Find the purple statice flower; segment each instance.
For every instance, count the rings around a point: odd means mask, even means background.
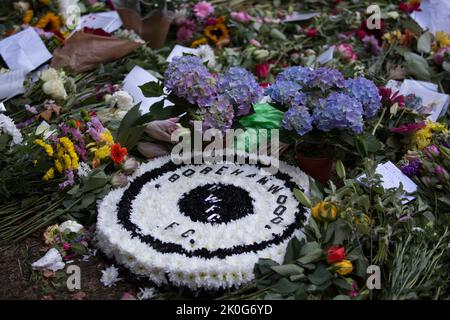
[[[253,74],[242,68],[236,67],[231,67],[226,72],[219,76],[217,83],[218,84],[218,88],[222,94],[227,97],[233,106],[237,108],[237,115],[245,115],[249,113],[252,104],[258,102],[262,95],[262,90]]]
[[[35,122],[36,121],[36,117],[32,117],[32,118],[26,120],[22,122],[16,124],[16,128],[20,130],[29,126]]]
[[[375,36],[371,35],[366,35],[362,40],[362,42],[366,50],[371,52],[371,53],[375,55],[379,55],[382,51],[382,49],[377,38]]]
[[[282,122],[282,128],[289,130],[294,130],[301,136],[309,132],[313,129],[312,122],[313,122],[313,118],[308,111],[306,107],[302,106],[293,106],[285,113],[284,118]]]
[[[420,161],[417,157],[415,160],[409,161],[409,163],[401,167],[401,171],[405,174],[410,177],[417,176],[419,175],[421,162]]]
[[[198,105],[200,107],[211,106],[217,93],[216,80],[209,72],[200,58],[193,56],[181,56],[173,59],[164,73],[164,84],[167,89],[172,91],[176,96],[187,99],[192,104]]]
[[[345,88],[347,89],[347,93],[352,97],[358,100],[362,105],[364,112],[364,114],[368,119],[373,118],[377,114],[381,107],[381,100],[378,89],[375,84],[371,81],[363,77],[358,78],[345,80]]]
[[[358,134],[362,132],[363,128],[363,112],[361,103],[348,95],[343,93],[332,92],[326,99],[318,99],[318,106],[314,109],[314,113],[313,115],[318,129],[325,131],[330,131],[334,129],[348,129]]]
[[[292,81],[282,80],[277,80],[274,84],[267,88],[265,93],[270,96],[272,100],[282,105],[285,105],[289,107],[293,106],[304,105],[306,102],[306,96],[302,91],[301,93],[302,86],[296,82]]]
[[[66,170],[65,172],[66,180],[59,184],[58,186],[61,190],[74,185],[75,183],[74,179],[74,175],[73,170]]]
[[[335,87],[340,88],[344,88],[345,79],[341,72],[337,70],[326,67],[321,67],[314,70],[313,74],[313,78],[309,84],[310,87],[318,87],[323,90],[326,90]]]
[[[99,119],[95,117],[92,117],[90,121],[87,124],[87,133],[97,142],[99,142],[101,138],[101,134],[105,129],[103,126],[103,125]]]
[[[25,104],[24,106],[27,112],[34,114],[37,114],[38,112],[36,108],[36,107],[28,105],[30,104]]]
[[[293,81],[297,83],[302,86],[309,86],[314,77],[314,73],[313,69],[299,66],[293,66],[285,69],[280,73],[277,76],[276,81]]]

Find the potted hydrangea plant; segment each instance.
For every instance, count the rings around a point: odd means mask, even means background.
[[[364,120],[374,118],[381,107],[381,102],[377,87],[373,82],[363,77],[352,79],[346,79],[339,71],[325,67],[314,69],[298,66],[294,66],[285,69],[277,76],[276,80],[266,91],[272,102],[279,109],[285,111],[282,128],[287,131],[287,136],[295,141],[297,162],[300,168],[320,182],[325,182],[331,178],[333,159],[338,148],[345,149],[340,142],[345,133],[347,137],[363,133]]]

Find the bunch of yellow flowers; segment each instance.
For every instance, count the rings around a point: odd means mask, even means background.
[[[107,129],[100,134],[100,141],[98,142],[94,142],[90,143],[86,146],[89,150],[89,151],[94,153],[93,166],[95,167],[99,165],[101,161],[102,160],[110,156],[111,149],[111,145],[114,144],[114,140],[109,130]]]
[[[431,137],[432,139],[433,134],[440,133],[447,133],[448,129],[446,125],[442,123],[437,122],[427,121],[426,126],[422,128],[415,133],[413,141],[417,148],[417,149],[421,150],[428,146],[431,142]]]
[[[43,148],[49,157],[53,158],[54,162],[54,167],[49,168],[42,179],[46,181],[54,178],[55,174],[55,168],[58,173],[62,173],[66,170],[77,170],[79,165],[79,157],[75,151],[73,142],[67,137],[60,137],[56,146],[56,154],[52,146],[41,139],[37,139],[33,142]]]

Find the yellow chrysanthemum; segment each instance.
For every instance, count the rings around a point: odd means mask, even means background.
[[[109,145],[114,144],[114,140],[109,130],[106,130],[102,132],[100,136],[100,140],[103,142],[105,142]]]
[[[442,48],[446,47],[450,45],[450,34],[447,33],[443,31],[438,31],[435,36],[436,40],[441,48]]]
[[[421,150],[428,146],[431,142],[431,137],[432,139],[433,134],[444,132],[444,133],[448,132],[448,130],[445,124],[437,122],[427,121],[427,125],[421,129],[417,131],[416,132],[414,136],[414,142],[419,150]]]
[[[30,9],[28,10],[26,10],[24,15],[22,23],[25,25],[28,25],[31,21],[34,15],[34,11]]]
[[[46,30],[55,31],[59,31],[59,30],[61,26],[61,19],[55,14],[51,12],[49,12],[39,19],[35,26],[35,27]]]
[[[55,167],[59,173],[62,173],[64,168],[63,167],[63,166],[60,160],[56,159],[55,158],[54,165],[55,163]]]
[[[109,145],[105,145],[95,151],[94,156],[95,159],[101,160],[105,158],[109,157],[110,153],[110,147]]]
[[[54,153],[52,146],[46,143],[41,139],[37,139],[33,142],[38,145],[42,147],[46,152],[48,155],[48,156],[52,157]]]
[[[54,178],[54,169],[53,167],[49,169],[48,170],[44,176],[43,179],[45,181],[47,181]]]

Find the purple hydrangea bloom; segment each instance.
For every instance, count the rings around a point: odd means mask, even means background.
[[[228,98],[232,105],[237,108],[237,115],[244,115],[249,113],[251,105],[259,101],[262,94],[262,90],[260,87],[253,74],[242,68],[236,67],[231,67],[223,74],[218,77],[218,87],[221,93]]]
[[[326,67],[321,67],[314,70],[313,78],[309,84],[310,87],[316,86],[322,89],[322,90],[326,90],[335,87],[340,88],[344,88],[345,79],[341,72],[337,70]]]
[[[363,112],[361,103],[355,99],[343,93],[332,92],[326,99],[319,99],[318,105],[314,110],[314,119],[316,122],[317,128],[323,131],[330,131],[334,129],[349,129],[356,133],[361,133],[363,129]]]
[[[277,76],[276,81],[293,81],[297,83],[302,86],[309,86],[314,77],[314,72],[311,68],[307,68],[299,66],[293,66],[287,68],[279,74]]]
[[[313,118],[309,113],[306,107],[302,106],[293,106],[285,113],[284,118],[282,122],[282,127],[288,130],[294,130],[301,136],[309,132],[313,129],[312,122],[313,122]]]
[[[381,100],[378,89],[375,84],[371,81],[363,77],[360,77],[355,79],[349,79],[345,81],[345,86],[349,95],[354,98],[358,100],[362,105],[364,112],[365,117],[369,118],[373,118],[377,114],[381,107]]]
[[[272,100],[282,105],[285,105],[290,107],[293,106],[304,105],[306,102],[306,95],[300,91],[302,88],[302,86],[294,81],[278,80],[266,90],[266,94],[270,96]]]
[[[419,162],[421,161],[417,158],[408,163],[408,164],[401,167],[401,171],[405,174],[410,177],[417,176],[419,175],[421,162]]]
[[[200,108],[200,112],[204,115],[203,123],[204,129],[215,128],[219,129],[223,131],[230,128],[233,122],[234,116],[234,110],[232,105],[226,95],[218,95],[212,106]]]
[[[191,104],[195,104],[201,107],[212,105],[216,92],[216,80],[209,72],[200,58],[193,56],[181,56],[173,59],[164,73],[164,83],[165,87],[179,97],[186,98]]]

